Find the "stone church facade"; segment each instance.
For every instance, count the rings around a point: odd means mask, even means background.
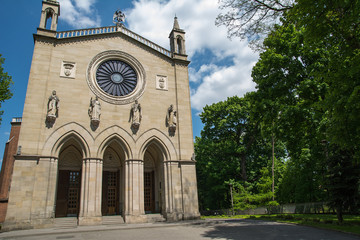
[[[13,169],[6,216],[3,227],[8,229],[52,226],[57,219],[67,217],[76,218],[79,225],[101,224],[107,216],[118,216],[118,223],[147,222],[150,215],[157,214],[169,221],[199,218],[190,99],[187,57],[185,47],[185,32],[180,28],[176,17],[169,38],[171,47],[169,51],[125,28],[122,23],[123,17],[119,11],[113,16],[117,26],[57,32],[57,22],[60,15],[60,4],[56,1],[47,0],[42,2],[41,22],[34,37],[35,44],[22,120]]]

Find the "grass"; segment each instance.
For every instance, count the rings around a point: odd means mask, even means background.
[[[228,218],[235,219],[239,218],[248,219],[253,219],[273,221],[297,224],[315,227],[318,228],[334,230],[353,234],[360,235],[360,215],[344,215],[344,220],[341,226],[338,222],[336,215],[326,214],[273,214],[271,215],[241,215],[229,216],[225,215],[217,216],[203,216],[202,219],[213,218]]]

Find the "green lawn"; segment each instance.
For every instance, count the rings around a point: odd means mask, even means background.
[[[360,235],[360,215],[344,215],[344,222],[340,225],[338,222],[336,215],[324,214],[275,214],[271,215],[247,215],[225,216],[226,215],[218,216],[205,216],[201,219],[212,218],[237,218],[250,219],[267,220],[281,222],[291,223],[309,226],[320,228],[327,229],[335,230]]]

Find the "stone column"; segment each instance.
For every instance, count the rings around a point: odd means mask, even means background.
[[[198,204],[198,194],[196,180],[196,172],[195,161],[180,161],[181,169],[182,192],[183,198],[183,202],[184,220],[193,219],[199,219],[200,217],[199,209]]]
[[[49,170],[48,185],[47,196],[45,209],[46,213],[45,218],[55,218],[56,202],[56,195],[58,183],[57,184],[58,168],[58,159],[56,158],[50,158],[50,165]]]
[[[181,178],[181,171],[179,161],[164,161],[164,176],[165,198],[164,196],[165,202],[165,211],[163,214],[167,220],[171,221],[175,221],[182,220],[183,218],[182,194],[181,189],[182,191]]]
[[[102,175],[103,163],[102,159],[92,158],[83,159],[82,172],[81,187],[80,206],[79,221],[79,225],[95,225],[101,223],[102,219],[101,210],[101,205],[102,183]]]
[[[34,173],[34,177],[33,186],[30,218],[31,218],[31,225],[35,226],[50,227],[55,216],[55,199],[57,188],[56,189],[57,181],[58,163],[57,158],[53,157],[49,157],[38,157]]]
[[[135,223],[146,222],[147,220],[144,209],[144,164],[143,160],[126,160],[125,163],[125,218],[125,222],[130,223]]]

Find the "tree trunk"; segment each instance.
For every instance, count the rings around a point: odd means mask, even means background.
[[[343,223],[343,219],[342,208],[343,207],[339,206],[337,207],[336,208],[336,212],[339,224],[341,225]]]
[[[246,183],[247,179],[246,166],[246,156],[247,155],[243,154],[241,156],[241,176],[244,182],[245,181]]]

